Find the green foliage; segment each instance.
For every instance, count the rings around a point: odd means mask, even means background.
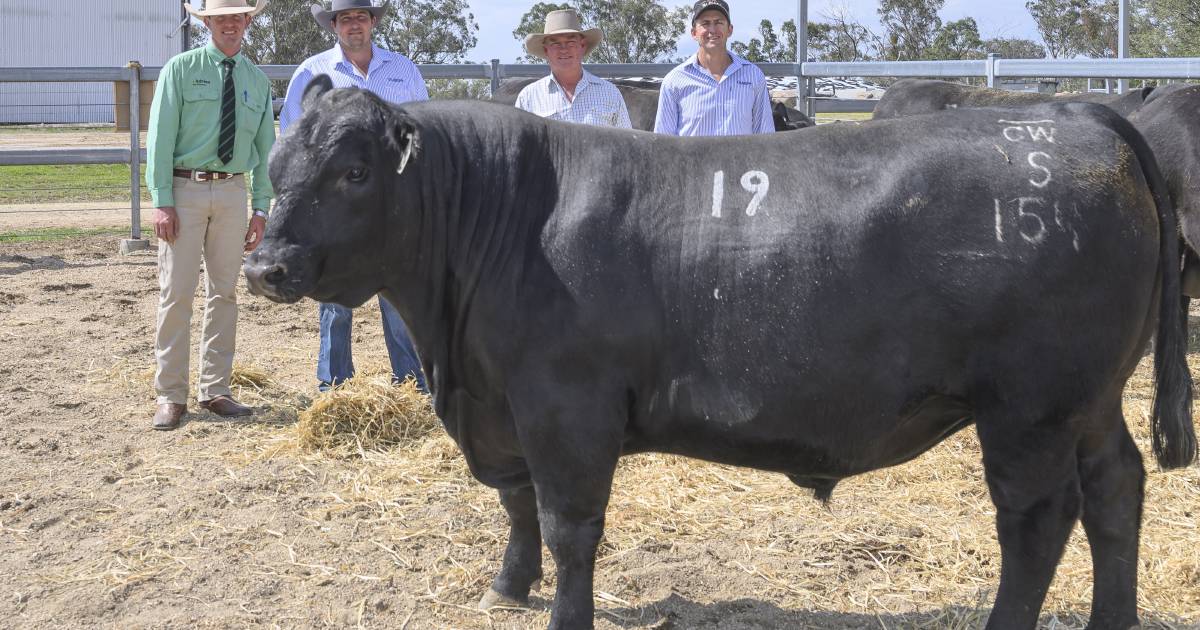
[[[1058,58],[1069,58],[1079,52],[1078,46],[1082,36],[1081,14],[1086,0],[1027,0],[1026,6],[1034,20],[1041,35],[1049,57]]]
[[[945,5],[945,0],[882,0],[877,11],[885,31],[882,50],[884,58],[888,60],[917,60],[925,58],[927,49],[931,47],[943,23],[936,13]]]
[[[243,46],[243,53],[258,64],[297,64],[307,57],[331,48],[336,39],[333,34],[321,28],[313,18],[309,8],[314,3],[307,0],[272,0],[261,14],[255,17],[247,31]]]
[[[572,8],[577,10],[585,28],[600,27],[605,35],[604,42],[587,56],[588,63],[645,63],[669,61],[676,51],[676,38],[687,31],[689,14],[686,7],[670,9],[654,0],[579,0],[573,4],[537,3],[523,15],[513,33],[514,38],[522,42],[528,34],[543,32],[545,15],[551,11]],[[525,61],[541,61],[530,55],[525,55]]]
[[[460,99],[486,100],[490,98],[490,81],[484,80],[458,79],[426,79],[426,83],[431,99],[441,100]]]
[[[1109,58],[1117,56],[1119,32],[1118,25],[1118,0],[1088,0],[1080,7],[1080,23],[1076,47],[1080,53],[1092,58]]]
[[[928,59],[950,60],[967,59],[980,59],[986,56],[976,22],[973,18],[968,17],[959,20],[947,23],[938,32],[932,44],[925,52],[924,57]]]
[[[1006,59],[1041,59],[1046,57],[1046,51],[1045,47],[1031,40],[1018,38],[994,38],[983,41],[982,48],[985,53],[995,53]]]
[[[730,43],[730,49],[735,53],[751,62],[760,63],[786,63],[795,61],[795,51],[797,43],[796,25],[794,20],[787,20],[782,24],[779,35],[775,33],[774,26],[770,20],[764,19],[759,24],[759,37],[752,37],[747,44],[736,40]]]
[[[1140,10],[1135,12],[1131,30],[1131,53],[1135,56],[1152,56],[1191,57],[1200,56],[1200,0],[1148,0]]]
[[[844,11],[840,11],[822,16],[828,22],[808,22],[808,53],[810,58],[819,61],[859,61],[873,59],[883,47],[879,37],[866,27],[855,21]]]
[[[376,40],[385,48],[404,54],[417,63],[440,64],[464,62],[468,52],[476,46],[479,26],[469,8],[468,0],[384,0],[383,4],[390,9],[376,29]]]

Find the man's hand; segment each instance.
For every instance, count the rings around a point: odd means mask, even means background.
[[[171,244],[175,241],[178,235],[179,222],[175,207],[171,206],[157,207],[154,214],[155,235],[159,239]]]
[[[254,215],[250,220],[248,229],[245,239],[245,252],[252,252],[262,241],[265,229],[266,219],[260,216]]]

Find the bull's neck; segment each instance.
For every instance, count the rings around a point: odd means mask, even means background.
[[[471,318],[495,312],[496,304],[487,297],[501,295],[514,297],[524,278],[545,263],[538,240],[557,200],[563,151],[558,140],[542,124],[529,124],[529,119],[513,120],[502,110],[497,117],[456,115],[452,112],[432,115],[433,123],[419,126],[420,151],[407,168],[417,169],[411,180],[417,182],[420,210],[416,213],[405,212],[405,221],[417,220],[419,225],[408,226],[416,231],[407,239],[417,250],[398,254],[408,262],[391,277],[401,279],[390,287],[419,345],[435,345],[420,351],[433,354],[422,361],[440,363],[439,370],[452,370],[450,344]],[[413,189],[404,185],[405,196]]]

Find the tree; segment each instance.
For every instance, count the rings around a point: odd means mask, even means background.
[[[1076,47],[1077,51],[1087,56],[1095,58],[1107,58],[1116,57],[1118,49],[1118,0],[1084,0],[1084,4],[1080,8],[1080,22]]]
[[[916,60],[924,58],[926,51],[932,44],[943,23],[936,13],[944,6],[945,0],[882,0],[877,11],[885,31],[884,42],[884,54],[888,60]]]
[[[1081,37],[1081,11],[1084,0],[1027,0],[1026,5],[1037,26],[1050,57],[1059,58],[1070,57],[1079,51],[1077,47]]]
[[[994,38],[983,41],[982,48],[985,53],[995,53],[1006,59],[1040,59],[1046,57],[1046,48],[1031,40],[1016,38]]]
[[[979,59],[985,57],[982,40],[979,34],[977,24],[973,18],[967,17],[947,24],[939,30],[932,44],[924,56],[929,59]]]
[[[795,50],[797,41],[796,28],[794,20],[785,21],[780,29],[782,38],[775,33],[773,25],[770,20],[765,19],[760,22],[759,31],[761,39],[757,37],[753,38],[747,44],[736,40],[730,44],[731,50],[749,61],[757,63],[786,63],[795,61]]]
[[[670,9],[653,0],[578,0],[572,4],[538,3],[522,16],[513,36],[522,43],[527,35],[542,32],[546,12],[574,7],[578,11],[585,28],[598,25],[604,29],[605,37],[601,45],[588,55],[588,61],[594,63],[646,63],[670,60],[677,48],[676,39],[687,30],[689,13],[686,7]],[[524,60],[535,61],[536,57],[526,55]]]
[[[1136,12],[1132,19],[1131,38],[1132,55],[1140,56],[1152,56],[1191,57],[1200,56],[1200,0],[1154,0],[1146,3],[1144,10]]]
[[[821,15],[825,22],[808,22],[808,46],[810,59],[824,61],[860,61],[872,59],[876,54],[881,52],[883,46],[878,36],[869,29],[851,18],[845,10]]]
[[[467,53],[477,45],[476,31],[480,28],[469,8],[468,0],[384,0],[383,5],[390,9],[376,29],[376,40],[386,48],[406,55],[416,63],[440,64],[464,62]]]

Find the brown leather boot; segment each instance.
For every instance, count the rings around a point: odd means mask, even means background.
[[[168,403],[158,405],[152,421],[152,428],[155,430],[160,430],[164,431],[176,429],[179,425],[182,417],[187,412],[187,408],[186,404]]]
[[[222,395],[209,400],[200,402],[199,407],[223,417],[239,417],[252,415],[253,409],[247,406],[242,405],[227,395]]]

